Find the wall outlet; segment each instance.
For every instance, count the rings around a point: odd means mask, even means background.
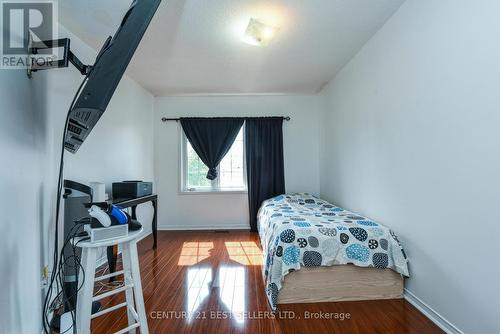
[[[48,265],[46,265],[42,268],[41,279],[41,288],[43,288],[47,287],[49,274],[49,270]]]
[[[49,270],[48,265],[45,265],[42,270],[42,279],[48,279]]]

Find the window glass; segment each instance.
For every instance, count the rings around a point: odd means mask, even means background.
[[[194,150],[184,134],[182,136],[183,143],[185,148],[183,151],[183,186],[182,184],[183,191],[231,191],[246,190],[246,184],[244,148],[244,127],[242,127],[235,140],[231,148],[221,162],[218,168],[218,177],[212,181],[206,178],[208,167],[203,163]]]

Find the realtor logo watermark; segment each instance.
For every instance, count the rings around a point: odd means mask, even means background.
[[[32,42],[40,42],[46,40],[53,40],[58,38],[57,27],[57,3],[49,0],[30,1],[10,0],[0,0],[1,7],[0,11],[1,27],[0,54],[1,58],[0,65],[0,69],[13,69],[28,68],[35,63],[40,66],[45,66],[57,61],[57,50],[51,49],[39,50],[39,52],[31,57],[28,50]]]

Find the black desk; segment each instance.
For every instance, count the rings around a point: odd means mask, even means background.
[[[118,206],[123,209],[130,208],[133,210],[131,215],[132,219],[137,219],[136,213],[136,209],[139,204],[150,202],[152,203],[153,209],[152,229],[153,237],[153,249],[156,249],[157,245],[157,201],[158,197],[155,193],[151,195],[129,199],[114,199],[108,202]],[[115,272],[116,268],[117,248],[116,246],[111,246],[107,248],[107,254],[108,262],[110,273]]]

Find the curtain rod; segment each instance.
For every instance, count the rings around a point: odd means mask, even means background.
[[[160,119],[162,120],[160,121],[164,122],[171,121],[176,121],[176,122],[180,121],[180,118],[168,118],[164,117]],[[288,121],[289,121],[292,119],[288,116],[282,116],[283,120]],[[235,117],[234,118],[248,119],[255,118],[259,118],[257,117]],[[276,118],[280,118],[278,115]]]

